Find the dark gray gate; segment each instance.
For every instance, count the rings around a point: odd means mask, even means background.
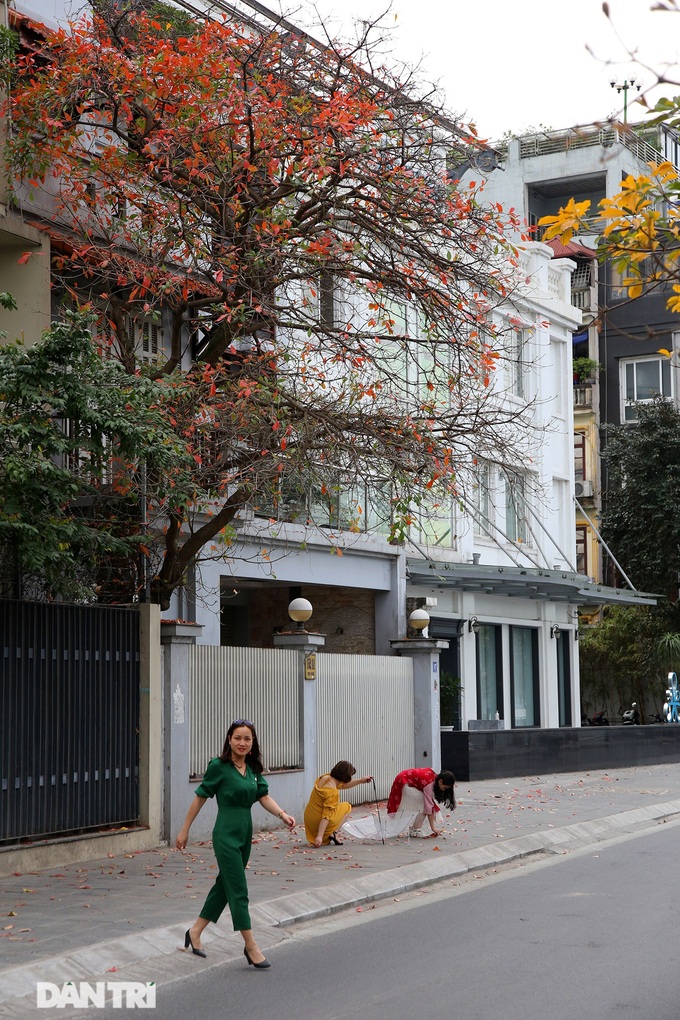
[[[135,824],[139,816],[138,778],[139,742],[139,613],[125,608],[56,605],[0,600],[0,842],[15,842],[110,826]]]

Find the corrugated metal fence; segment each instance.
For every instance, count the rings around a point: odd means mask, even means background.
[[[204,646],[198,645],[190,650],[191,736],[190,775],[201,776],[210,758],[220,753],[226,731],[233,718],[255,719],[267,769],[301,768],[304,757],[298,653],[294,650]],[[317,681],[317,698],[316,740],[320,771],[329,770],[338,759],[352,760],[360,774],[374,774],[379,798],[386,797],[394,774],[412,765],[414,745],[413,675],[411,658],[328,654],[317,654]],[[357,801],[368,799],[366,786],[349,792],[348,798]]]
[[[385,798],[388,794],[392,780],[399,771],[412,766],[414,751],[414,712],[412,659],[407,657],[346,655],[321,653],[317,655],[318,681],[316,730],[320,772],[330,769],[337,760],[349,760],[356,766],[358,775],[374,775],[378,797]],[[366,800],[372,787],[357,787],[342,796],[355,803]]]
[[[0,840],[12,842],[28,837],[39,838],[106,826],[133,825],[139,817],[139,613],[132,609],[4,601],[0,603]]]
[[[300,686],[297,651],[293,650],[197,645],[191,649],[190,663],[191,734],[190,775],[202,776],[209,760],[221,752],[226,732],[233,718],[256,720],[258,737],[265,754],[266,769],[298,768],[302,760]]]

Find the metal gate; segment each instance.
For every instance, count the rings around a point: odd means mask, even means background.
[[[111,607],[71,606],[0,600],[0,842],[10,843],[104,827],[135,824],[139,816],[138,774],[139,758],[139,615],[137,610]]]

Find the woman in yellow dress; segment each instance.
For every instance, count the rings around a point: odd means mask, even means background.
[[[307,840],[313,846],[327,845],[331,842],[337,845],[342,845],[335,834],[351,811],[351,805],[346,802],[340,802],[339,793],[340,789],[349,789],[363,783],[371,783],[372,775],[354,779],[356,768],[348,761],[340,761],[326,774],[318,777],[304,813],[304,821]]]

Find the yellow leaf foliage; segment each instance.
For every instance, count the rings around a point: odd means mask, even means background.
[[[561,208],[556,216],[544,216],[539,221],[539,225],[548,227],[543,236],[542,240],[547,241],[558,237],[562,244],[568,244],[574,234],[581,226],[591,204],[589,200],[577,203],[572,197],[565,207]]]

